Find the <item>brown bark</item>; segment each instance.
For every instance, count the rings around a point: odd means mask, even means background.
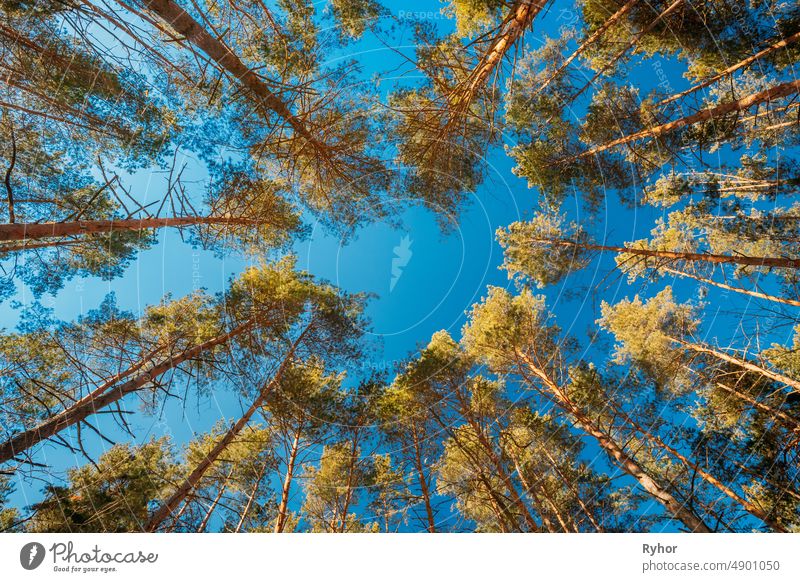
[[[620,9],[611,16],[571,54],[561,65],[536,91],[534,96],[539,94],[546,89],[549,84],[554,80],[579,56],[588,48],[597,41],[600,37],[635,5],[640,0],[628,0]]]
[[[729,487],[672,447],[663,442],[661,438],[649,432],[616,406],[613,406],[614,410],[625,418],[628,425],[641,434],[647,439],[655,442],[656,446],[661,448],[680,461],[705,481],[734,501],[742,506],[744,510],[763,522],[777,532],[786,532],[785,528],[770,518],[764,510],[743,498]]]
[[[800,92],[800,79],[779,84],[764,90],[741,98],[736,100],[705,109],[694,114],[628,135],[605,143],[590,149],[570,159],[572,161],[606,151],[617,146],[626,144],[647,138],[662,136],[681,128],[720,117],[727,114],[746,110],[754,106]]]
[[[795,269],[800,268],[800,259],[792,259],[773,257],[756,257],[721,255],[705,253],[693,253],[668,251],[583,243],[562,239],[529,239],[532,243],[574,247],[605,252],[611,252],[666,259],[690,261],[702,261],[715,264],[734,264],[750,266]]]
[[[288,504],[294,472],[296,460],[299,448],[300,434],[300,428],[298,427],[293,440],[287,465],[287,470],[282,487],[281,496],[274,532],[275,533],[281,533],[284,531],[288,515]]]
[[[250,321],[210,340],[164,359],[146,371],[121,384],[119,381],[133,374],[151,362],[149,359],[143,359],[123,372],[104,382],[101,386],[66,409],[36,426],[19,434],[0,445],[0,463],[6,462],[40,442],[49,438],[61,431],[82,421],[111,404],[118,401],[128,394],[138,391],[163,374],[217,346],[221,345],[250,329],[254,323]]]
[[[767,378],[783,384],[790,388],[794,392],[800,393],[800,382],[784,375],[767,369],[752,362],[746,359],[735,357],[709,347],[685,341],[680,339],[666,336],[673,342],[689,350],[699,353],[707,354],[726,362],[733,364],[746,370],[760,374]]]
[[[512,6],[509,13],[490,46],[489,50],[484,54],[476,68],[470,73],[469,84],[460,100],[461,104],[470,101],[480,87],[484,85],[491,74],[506,54],[520,39],[547,2],[547,0],[517,0]]]
[[[683,4],[685,0],[676,0],[663,11],[646,27],[641,31],[622,49],[593,76],[578,92],[571,96],[570,100],[573,101],[594,83],[600,76],[617,62],[632,48],[640,41],[643,36],[649,32],[664,18],[673,12]]]
[[[693,86],[686,90],[671,96],[657,103],[659,107],[682,98],[705,88],[742,68],[746,67],[760,59],[776,51],[786,47],[800,40],[800,30],[794,34],[788,37],[729,67],[720,73],[711,77],[704,81]]]
[[[13,190],[11,182],[11,178],[16,164],[17,154],[17,147],[13,121],[10,116],[5,115],[2,117],[7,117],[8,119],[10,131],[11,155],[9,165],[5,173],[4,181],[7,195],[7,202],[9,219],[9,223],[13,224],[15,220],[14,201]]]
[[[270,90],[266,83],[220,40],[209,33],[182,8],[172,0],[142,0],[145,6],[173,28],[177,32],[201,50],[245,87],[252,92],[265,107],[279,115],[299,135],[312,142],[317,142],[300,118],[293,114],[286,103],[277,95]]]
[[[234,531],[234,533],[239,533],[243,525],[255,498],[264,475],[270,462],[269,457],[263,464],[256,478],[255,483],[248,498],[247,502],[241,513],[240,518]]]
[[[230,428],[177,489],[152,515],[146,527],[146,531],[155,532],[159,526],[180,504],[196,487],[209,468],[238,436],[249,422],[255,412],[262,406],[268,395],[277,383],[281,380],[283,373],[293,357],[296,350],[309,328],[307,326],[294,342],[278,368],[272,380],[262,387],[258,395],[247,410]]]
[[[418,434],[416,424],[413,429],[414,460],[425,508],[428,525],[427,530],[430,533],[436,533],[434,512],[432,508],[430,492],[423,468]]]
[[[564,484],[571,490],[583,512],[597,532],[604,532],[604,528],[597,522],[594,516],[581,497],[580,493],[574,485],[563,473],[558,466],[556,461],[549,452],[545,446],[543,451],[549,462]]]
[[[515,470],[525,491],[529,496],[535,509],[540,516],[543,524],[549,533],[558,533],[559,530],[555,526],[550,518],[543,509],[539,496],[527,479],[524,473],[516,455],[509,453],[509,455],[512,459],[514,464]],[[567,532],[567,525],[561,517],[556,507],[550,502],[550,507],[560,524],[563,532]],[[542,491],[538,487],[536,491]]]
[[[681,503],[664,487],[644,470],[635,459],[626,453],[623,448],[614,438],[595,423],[591,418],[572,402],[560,387],[540,368],[529,358],[523,354],[517,354],[530,372],[539,379],[558,405],[575,419],[577,426],[587,434],[595,439],[603,450],[610,456],[621,469],[637,480],[644,490],[665,507],[667,511],[689,528],[691,532],[706,533],[713,532],[692,510]]]
[[[205,531],[209,521],[214,512],[226,489],[228,481],[233,473],[233,468],[231,468],[224,482],[220,487],[218,492],[208,509],[201,523],[197,529],[197,533],[201,533]]]
[[[20,241],[53,237],[64,237],[91,234],[110,233],[117,231],[135,231],[154,228],[179,227],[198,225],[250,225],[257,224],[257,220],[227,217],[203,216],[151,218],[108,220],[90,220],[70,222],[0,224],[0,241]]]
[[[515,486],[511,477],[506,470],[501,460],[498,456],[491,443],[486,437],[481,427],[469,411],[468,405],[458,389],[456,393],[462,408],[461,412],[471,427],[477,438],[480,445],[492,464],[497,475],[504,483],[509,493],[512,502],[521,515],[531,531],[535,531],[539,530],[539,526],[536,522]]]
[[[340,533],[346,533],[347,519],[350,505],[352,500],[353,490],[353,475],[357,461],[358,449],[358,437],[359,430],[356,428],[351,441],[351,447],[347,481],[345,499],[341,516],[340,525],[336,530]]]
[[[800,433],[800,420],[794,418],[773,407],[760,402],[751,396],[721,382],[716,381],[715,385],[722,390],[750,404],[755,408],[771,416],[786,428],[793,432]]]
[[[688,277],[703,283],[727,290],[754,297],[780,303],[796,306],[800,306],[800,301],[791,299],[784,298],[764,293],[750,290],[715,281],[712,279],[696,275],[683,271],[662,266],[660,270],[680,276]]]

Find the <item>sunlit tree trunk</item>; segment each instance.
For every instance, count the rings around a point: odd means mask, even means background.
[[[165,373],[189,361],[247,331],[253,327],[254,321],[249,321],[228,332],[203,343],[166,358],[126,382],[119,384],[121,380],[134,374],[152,362],[150,358],[141,360],[123,372],[106,381],[98,388],[58,414],[46,420],[35,427],[21,433],[0,445],[0,463],[8,461],[42,441],[47,439],[67,428],[81,422],[98,411],[120,400],[127,395],[140,390]]]
[[[534,95],[538,95],[546,89],[553,80],[557,79],[576,58],[580,56],[583,52],[597,41],[606,31],[620,20],[639,0],[628,0],[620,9],[611,16],[593,33],[563,62],[560,66],[541,86],[536,89]]]
[[[284,478],[278,510],[278,514],[274,529],[274,533],[281,533],[284,531],[288,515],[288,505],[294,473],[297,456],[298,454],[302,427],[298,426],[293,439],[287,464],[287,471]]]
[[[662,106],[692,94],[709,86],[729,75],[739,70],[748,66],[762,58],[770,54],[786,47],[800,40],[800,31],[782,40],[735,64],[730,66],[720,73],[709,78],[704,81],[693,86],[688,89],[673,95],[659,102],[657,105]]]
[[[231,49],[207,31],[190,15],[180,6],[172,0],[143,0],[144,5],[181,35],[204,52],[223,69],[232,75],[235,80],[250,90],[265,107],[279,115],[296,133],[309,141],[316,142],[315,138],[301,120],[292,113],[288,105],[277,95],[271,91],[267,85],[254,71],[247,67]]]
[[[180,227],[198,225],[256,225],[258,220],[227,217],[201,216],[152,218],[107,220],[89,220],[73,222],[29,223],[0,224],[0,241],[23,241],[33,239],[65,237],[92,234],[108,234],[118,231],[135,231],[158,228],[171,227]],[[6,250],[1,246],[0,250]]]
[[[430,491],[423,467],[421,455],[419,437],[416,426],[414,424],[413,431],[414,461],[421,492],[426,512],[427,522],[427,530],[430,534],[436,532],[434,512],[432,507]]]
[[[800,393],[800,381],[791,378],[758,365],[746,359],[733,356],[707,346],[690,342],[672,337],[666,336],[673,342],[692,352],[710,355],[718,359],[735,365],[741,368],[761,375],[769,379],[783,384],[790,388],[794,392]]]
[[[615,147],[647,138],[665,135],[684,127],[718,118],[727,114],[746,110],[754,106],[800,92],[800,78],[776,85],[765,90],[746,96],[739,99],[702,110],[694,114],[650,128],[633,133],[592,148],[570,159],[573,160],[582,158],[606,151]]]
[[[690,531],[700,533],[709,533],[713,531],[685,504],[680,502],[663,486],[643,469],[636,460],[625,452],[623,447],[609,434],[596,424],[587,414],[571,401],[561,388],[540,368],[528,357],[519,352],[518,356],[528,371],[541,381],[547,392],[562,409],[574,418],[578,427],[584,432],[595,439],[599,445],[615,462],[621,469],[633,477],[641,485],[644,490],[665,507],[670,514],[687,526]]]
[[[293,343],[289,351],[282,361],[272,380],[263,386],[249,408],[245,412],[231,427],[193,470],[167,501],[162,504],[154,513],[146,527],[146,531],[152,532],[157,530],[160,525],[196,487],[209,468],[238,436],[248,423],[257,410],[262,406],[266,398],[275,386],[281,379],[284,371],[293,357],[297,347],[310,327],[306,327]]]
[[[683,277],[689,277],[702,283],[749,296],[794,306],[800,306],[800,300],[789,299],[751,290],[745,289],[741,287],[733,286],[724,283],[718,282],[712,279],[693,274],[680,270],[667,267],[660,267],[660,270]]]

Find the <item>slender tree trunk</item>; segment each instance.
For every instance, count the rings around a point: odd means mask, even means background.
[[[241,513],[240,518],[234,531],[234,533],[239,533],[243,526],[257,494],[259,487],[268,467],[269,459],[267,459],[263,464],[261,469],[258,474],[253,488],[249,496],[246,504]]]
[[[622,58],[632,48],[640,41],[642,37],[653,29],[662,20],[680,7],[684,2],[684,0],[676,0],[663,11],[646,27],[641,31],[623,48],[609,61],[576,93],[570,97],[570,101],[574,101],[579,96],[587,89],[604,73]]]
[[[543,524],[549,533],[558,533],[558,529],[547,514],[543,509],[541,501],[534,489],[525,476],[516,455],[509,454],[513,461],[515,469],[519,477],[521,483],[525,491],[531,498],[532,504],[542,520]],[[550,503],[551,508],[558,521],[562,528],[563,533],[567,531],[567,527],[554,505]]]
[[[0,224],[0,241],[21,241],[53,237],[64,237],[90,234],[111,233],[118,231],[137,231],[146,229],[170,227],[180,227],[196,225],[248,225],[257,224],[256,220],[226,217],[200,216],[184,217],[152,218],[109,220],[91,220],[71,222],[31,223]]]
[[[770,54],[788,46],[800,40],[800,30],[794,34],[788,37],[729,67],[720,73],[711,77],[704,81],[693,86],[686,90],[671,96],[657,103],[658,106],[662,106],[694,93],[709,86],[740,69],[745,68],[760,59]]]
[[[795,269],[800,268],[800,259],[793,259],[774,257],[754,257],[723,255],[704,253],[677,252],[584,243],[580,243],[564,239],[530,239],[529,242],[537,244],[548,244],[556,246],[566,246],[604,252],[613,252],[619,254],[627,254],[648,257],[689,261],[700,261],[715,264],[733,264],[750,266]]]
[[[14,437],[0,445],[0,463],[6,462],[40,442],[49,438],[61,431],[82,421],[111,404],[120,400],[126,395],[141,389],[163,374],[196,357],[222,344],[252,328],[255,323],[251,320],[228,332],[203,343],[166,358],[148,370],[121,384],[117,384],[120,380],[131,375],[149,363],[149,359],[142,360],[127,370],[105,382],[101,386],[66,409],[36,426]]]
[[[634,420],[617,406],[612,404],[613,409],[625,419],[627,424],[642,435],[648,440],[652,441],[659,447],[683,463],[697,475],[728,497],[740,505],[744,510],[763,522],[777,532],[786,532],[785,528],[770,518],[764,510],[743,498],[726,485],[675,449],[664,442],[661,438],[647,430]]]
[[[287,470],[282,487],[281,496],[276,523],[274,529],[274,533],[281,533],[284,531],[288,515],[288,504],[297,456],[299,448],[299,444],[301,433],[301,429],[299,425],[294,436],[287,465]]]
[[[8,168],[6,170],[4,180],[7,196],[7,200],[9,223],[15,223],[14,196],[11,181],[12,175],[15,167],[17,156],[17,147],[14,129],[13,120],[5,111],[3,117],[8,119],[10,131],[11,152],[11,156]]]
[[[793,432],[800,433],[800,420],[794,418],[773,407],[760,402],[751,396],[721,382],[717,381],[714,384],[720,389],[729,393],[737,398],[750,404],[755,408],[771,416],[786,428]]]
[[[523,518],[531,531],[535,531],[539,530],[539,526],[529,511],[506,469],[489,441],[484,434],[482,428],[476,421],[468,410],[467,405],[459,392],[458,397],[462,407],[462,414],[474,431],[479,443],[490,460],[496,472],[497,476],[501,478],[508,490],[512,502]]]
[[[437,422],[453,441],[459,449],[471,462],[480,482],[483,484],[489,497],[491,505],[497,519],[498,524],[502,532],[519,531],[518,521],[511,513],[504,500],[497,494],[488,478],[486,477],[484,469],[480,461],[476,459],[469,447],[464,443],[449,423],[446,422],[431,409],[431,414]]]
[[[52,241],[33,243],[24,242],[20,244],[6,245],[0,245],[0,253],[20,252],[23,251],[50,248],[66,248],[80,246],[81,241],[75,240],[57,240]]]
[[[172,0],[143,0],[144,5],[190,42],[199,48],[222,68],[229,73],[240,83],[253,93],[264,106],[274,112],[290,125],[297,134],[312,142],[317,142],[301,119],[294,115],[287,104],[277,95],[271,91],[267,85],[256,73],[246,66],[230,48],[203,28],[199,23],[180,6]]]
[[[588,519],[597,532],[604,532],[604,528],[597,522],[593,514],[584,502],[579,492],[572,482],[565,476],[558,466],[556,461],[544,446],[543,451],[549,462],[558,475],[561,480],[565,483],[575,496],[577,502]]]
[[[224,482],[220,487],[218,492],[208,509],[201,523],[197,529],[197,533],[201,533],[205,531],[209,521],[224,493],[227,487],[227,484],[233,473],[233,468],[231,468]]]
[[[359,430],[355,429],[353,437],[351,440],[351,448],[346,492],[345,496],[345,500],[341,517],[340,526],[338,529],[339,533],[345,533],[347,525],[347,517],[352,499],[353,489],[353,474],[357,460],[358,452],[358,434]]]
[[[703,283],[723,289],[750,296],[775,302],[796,306],[800,306],[800,301],[797,300],[784,298],[760,292],[750,290],[715,281],[712,279],[700,276],[683,271],[667,267],[660,267],[663,271],[684,277],[688,277]]]
[[[578,57],[588,48],[597,41],[600,37],[635,5],[640,0],[628,0],[620,9],[611,16],[570,55],[561,65],[535,92],[534,96],[539,94],[545,90],[553,80],[557,79],[560,74]]]
[[[665,507],[669,513],[688,527],[691,532],[710,533],[713,531],[703,522],[703,520],[684,504],[679,502],[670,492],[644,470],[635,459],[626,453],[623,448],[614,438],[599,427],[593,420],[571,401],[558,385],[540,368],[525,355],[520,353],[518,355],[529,371],[540,380],[557,404],[569,414],[575,418],[576,425],[587,434],[595,439],[603,450],[612,458],[621,469],[633,477],[642,486],[644,490]]]
[[[427,480],[424,473],[421,456],[419,437],[416,425],[413,426],[413,441],[415,466],[422,495],[425,507],[428,525],[427,530],[430,533],[436,533],[435,522],[435,518],[431,503],[431,498]]]
[[[681,128],[720,117],[727,114],[746,110],[754,106],[800,92],[800,79],[796,79],[772,87],[736,100],[705,109],[694,114],[622,137],[592,148],[565,161],[572,161],[600,153],[621,145],[641,140],[647,138],[663,136]]]
[[[790,388],[794,392],[800,393],[800,382],[784,375],[767,369],[748,360],[729,355],[725,353],[706,346],[689,342],[669,336],[665,336],[671,341],[693,352],[711,355],[723,361],[733,364],[746,370],[760,374],[767,378],[783,384]]]
[[[273,379],[263,386],[258,395],[242,416],[238,419],[205,457],[201,461],[167,501],[160,506],[154,513],[146,527],[146,531],[155,532],[159,526],[195,488],[210,467],[237,437],[249,422],[255,412],[261,407],[269,393],[281,379],[284,371],[293,357],[297,347],[310,327],[306,327],[294,342],[281,363]]]

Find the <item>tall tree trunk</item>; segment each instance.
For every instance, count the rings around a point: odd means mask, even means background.
[[[166,358],[148,370],[121,384],[117,383],[150,363],[149,359],[142,360],[125,371],[106,381],[101,386],[66,409],[36,426],[21,433],[0,445],[0,463],[6,462],[40,442],[49,438],[61,431],[82,421],[111,404],[118,401],[128,394],[138,391],[163,374],[217,346],[221,345],[252,328],[255,323],[251,320],[228,332],[198,345]]]
[[[573,161],[606,151],[620,145],[626,144],[647,138],[665,135],[681,128],[720,117],[727,114],[746,110],[754,106],[800,92],[800,78],[795,80],[782,83],[761,91],[736,100],[705,109],[694,114],[622,137],[592,148],[565,161]]]
[[[282,118],[298,134],[310,142],[318,143],[301,119],[293,114],[287,104],[276,94],[272,92],[264,81],[252,70],[246,66],[236,54],[220,40],[209,33],[180,6],[172,0],[143,0],[144,5],[190,42],[195,45],[257,97],[259,102]]]
[[[432,508],[430,492],[422,463],[419,439],[416,425],[414,425],[413,430],[414,461],[420,487],[425,507],[428,526],[426,530],[430,533],[436,533],[435,520],[434,513]]]
[[[231,468],[223,483],[220,487],[218,492],[208,509],[201,523],[197,529],[197,533],[201,533],[205,531],[209,521],[220,501],[227,487],[227,484],[233,473],[233,468]]]
[[[635,459],[626,453],[621,445],[576,405],[569,398],[555,382],[525,354],[519,353],[518,356],[528,370],[541,381],[549,394],[560,407],[574,418],[578,427],[584,432],[595,439],[599,445],[615,462],[621,469],[633,477],[642,486],[644,490],[665,507],[669,513],[688,527],[691,532],[709,533],[713,532],[692,510],[681,503],[663,486],[643,469]]]
[[[557,79],[560,74],[564,72],[569,65],[588,48],[597,41],[600,37],[635,5],[640,0],[628,0],[620,9],[611,16],[593,33],[572,53],[550,77],[539,87],[535,91],[534,96],[538,95],[544,91],[553,80]]]
[[[459,389],[456,394],[461,406],[461,411],[462,415],[471,427],[481,446],[484,452],[491,462],[498,477],[500,477],[508,490],[512,502],[530,529],[530,531],[535,531],[539,530],[539,524],[537,524],[514,484],[512,479],[492,445],[483,432],[482,428],[472,415],[468,408],[468,404]]]
[[[204,458],[200,462],[166,502],[157,509],[151,517],[145,531],[152,532],[156,531],[159,526],[195,488],[210,467],[236,438],[248,423],[253,415],[262,405],[276,384],[280,382],[283,373],[293,357],[297,347],[309,329],[308,325],[294,342],[281,363],[273,379],[263,386],[258,395],[242,416],[237,420]]]
[[[561,480],[565,483],[575,496],[577,502],[585,515],[597,532],[604,532],[604,528],[597,522],[593,514],[583,500],[578,490],[570,480],[564,474],[558,466],[556,461],[547,449],[547,447],[543,447],[543,451],[549,462],[558,475]]]
[[[340,525],[336,530],[340,533],[345,533],[347,525],[347,518],[353,494],[353,483],[352,481],[358,454],[358,447],[359,429],[355,429],[351,442],[350,460],[349,460],[347,484]]]
[[[299,425],[294,436],[287,465],[287,471],[283,482],[280,500],[276,522],[274,529],[274,533],[281,533],[284,531],[288,515],[288,504],[295,467],[295,465],[299,449],[299,444],[301,433],[301,429]]]
[[[269,457],[263,464],[257,476],[252,490],[243,509],[236,527],[233,533],[239,533],[244,525],[247,516],[254,501],[263,478],[270,462]]]
[[[549,533],[557,533],[560,531],[555,526],[550,518],[543,509],[539,495],[534,491],[534,487],[528,481],[524,473],[516,455],[508,453],[512,459],[514,464],[515,470],[525,491],[531,498],[532,504],[542,520],[543,524]],[[566,524],[561,517],[552,502],[550,505],[553,512],[562,527],[562,532],[566,532],[567,528]]]
[[[746,370],[760,374],[767,378],[783,384],[790,388],[794,392],[800,393],[800,381],[796,380],[753,363],[749,360],[732,356],[704,345],[697,344],[669,336],[666,336],[673,342],[691,351],[698,353],[707,354],[726,362],[731,363]]]
[[[680,461],[709,484],[738,504],[747,512],[763,522],[777,532],[787,532],[784,527],[770,518],[764,510],[743,498],[726,485],[675,449],[666,443],[659,437],[644,428],[616,405],[612,404],[614,411],[625,419],[626,423],[636,432],[640,433],[648,440],[654,442],[656,446],[662,449]]]
[[[649,32],[662,20],[680,7],[684,2],[684,0],[676,0],[657,16],[650,24],[637,34],[633,38],[630,42],[626,45],[591,78],[579,91],[570,97],[570,101],[574,101],[579,96],[587,89],[604,73],[622,58],[632,48],[637,45],[643,36]]]
[[[693,86],[686,90],[671,96],[657,103],[658,106],[662,106],[694,93],[707,87],[740,69],[744,68],[764,57],[770,54],[788,46],[800,40],[800,31],[799,31],[788,37],[729,67],[720,73],[709,78],[704,81]]]
[[[784,298],[760,292],[750,290],[715,281],[712,279],[693,274],[680,270],[667,267],[657,267],[660,269],[669,273],[684,277],[688,277],[703,283],[723,289],[750,296],[775,302],[796,306],[800,306],[800,301],[798,300]]]
[[[90,220],[71,222],[30,223],[0,224],[0,241],[19,241],[55,237],[64,237],[91,234],[112,233],[116,231],[137,231],[146,229],[170,227],[180,227],[196,225],[250,225],[257,224],[258,220],[226,217],[202,216],[192,216],[188,217],[179,217],[103,220]]]
[[[497,494],[490,480],[486,477],[484,468],[480,461],[475,457],[470,449],[461,439],[458,434],[453,430],[452,426],[432,410],[430,410],[432,416],[437,422],[444,432],[446,432],[464,456],[469,459],[480,481],[484,486],[489,497],[490,503],[494,512],[499,526],[502,532],[514,532],[519,530],[518,521],[510,511],[502,497]]]
[[[757,400],[749,395],[721,382],[717,381],[713,383],[720,389],[727,392],[735,397],[748,403],[757,409],[772,417],[789,430],[796,433],[800,433],[800,420],[796,419],[773,407],[765,404]]]
[[[774,257],[755,257],[720,255],[705,253],[678,252],[594,244],[590,243],[580,243],[564,239],[529,239],[529,242],[539,244],[548,244],[556,246],[568,246],[576,248],[621,254],[627,254],[648,257],[690,261],[700,261],[715,264],[732,264],[761,267],[796,269],[800,268],[800,259],[793,259]]]

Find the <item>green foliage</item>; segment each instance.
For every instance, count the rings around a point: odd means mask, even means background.
[[[695,385],[695,378],[687,368],[679,346],[675,341],[688,339],[698,329],[697,308],[688,304],[678,304],[673,298],[671,287],[667,287],[645,302],[637,296],[632,300],[625,299],[614,305],[603,302],[601,308],[602,317],[598,322],[602,328],[614,334],[617,341],[615,349],[615,361],[620,364],[632,362],[650,376],[658,386],[680,392],[692,389]]]
[[[165,438],[138,446],[116,445],[102,455],[96,464],[73,469],[68,472],[68,482],[65,486],[51,485],[47,487],[45,499],[33,507],[35,514],[26,529],[31,532],[59,532],[63,533],[100,532],[104,533],[142,531],[151,507],[163,497],[179,472],[179,467],[173,459],[169,444]]]
[[[505,228],[497,229],[497,240],[504,249],[504,261],[502,268],[508,271],[509,277],[532,281],[540,288],[560,282],[573,271],[584,268],[588,263],[587,249],[583,246],[590,242],[588,235],[581,226],[573,222],[568,223],[562,215],[540,212],[527,222],[515,222]]]

